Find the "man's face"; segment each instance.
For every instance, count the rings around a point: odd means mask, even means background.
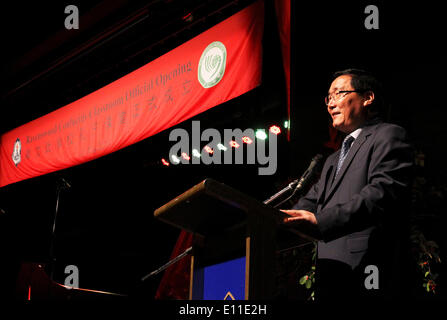
[[[330,100],[327,106],[330,115],[332,119],[334,128],[345,133],[349,133],[355,130],[365,122],[367,113],[366,112],[366,105],[364,97],[360,94],[356,92],[343,93],[337,94],[340,91],[348,91],[355,90],[351,85],[351,75],[343,75],[336,78],[332,83],[329,89],[329,95],[333,94],[335,98]]]

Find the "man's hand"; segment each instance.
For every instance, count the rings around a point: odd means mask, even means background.
[[[315,239],[321,239],[321,235],[318,228],[318,224],[315,215],[311,212],[304,210],[279,210],[290,216],[283,219],[283,223],[285,226],[296,227],[297,230]]]

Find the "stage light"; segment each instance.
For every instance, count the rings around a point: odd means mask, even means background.
[[[163,165],[168,166],[171,164],[163,158],[161,160]]]
[[[266,134],[264,129],[257,129],[255,134],[257,139],[263,140],[267,139],[267,134]]]
[[[186,160],[190,160],[190,156],[188,156],[188,154],[184,152],[182,152],[182,158]]]
[[[189,22],[193,21],[194,17],[191,11],[190,13],[189,13],[182,17],[182,21],[183,20],[187,22]]]
[[[242,139],[243,143],[250,144],[254,141],[253,140],[247,136],[246,136],[242,137]]]
[[[289,128],[289,121],[284,121],[284,128],[287,128],[285,129]]]
[[[192,151],[192,155],[198,158],[202,157],[201,156],[200,152],[196,149],[193,149]]]
[[[208,154],[213,154],[214,152],[214,151],[211,147],[210,148],[207,144],[204,148],[206,152],[210,153]]]
[[[223,144],[219,143],[218,145],[217,143],[217,148],[220,150],[227,151],[227,146],[226,148]]]
[[[281,133],[281,129],[277,126],[276,125],[272,125],[269,129],[270,132],[276,135],[279,135],[277,134]]]
[[[233,140],[232,139],[229,143],[231,147],[235,148],[239,148],[240,145],[235,141]]]
[[[180,163],[180,159],[175,155],[171,155],[171,159],[173,163],[178,164]]]

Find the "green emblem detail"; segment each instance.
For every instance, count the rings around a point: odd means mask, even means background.
[[[198,70],[198,79],[201,85],[205,88],[209,88],[215,86],[223,77],[225,71],[226,63],[226,49],[223,43],[216,41],[208,45],[203,52],[199,61]]]

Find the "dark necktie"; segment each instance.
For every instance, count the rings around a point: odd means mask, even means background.
[[[348,153],[353,141],[355,140],[352,136],[348,136],[344,139],[341,150],[337,167],[336,174],[337,175],[342,166],[343,163]]]

